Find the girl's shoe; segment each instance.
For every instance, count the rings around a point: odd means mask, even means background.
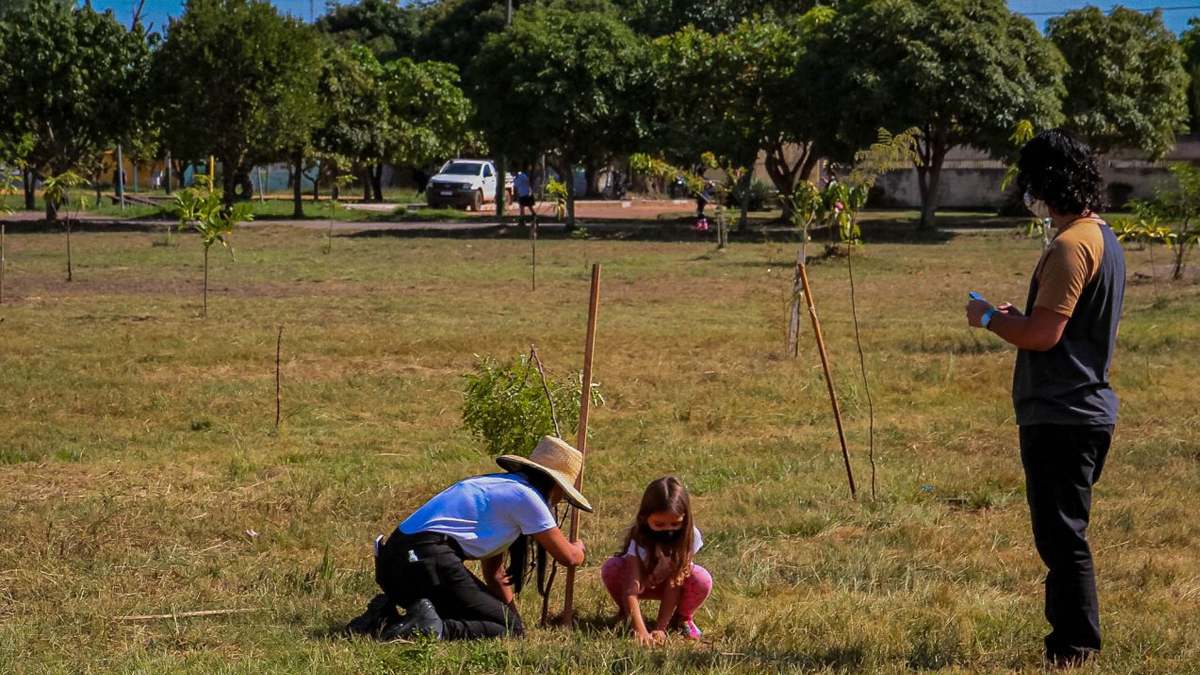
[[[700,639],[703,634],[691,618],[686,619],[682,619],[676,616],[672,622],[672,628],[679,631],[686,639]]]

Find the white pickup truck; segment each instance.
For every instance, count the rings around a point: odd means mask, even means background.
[[[447,162],[436,175],[431,178],[426,189],[426,199],[429,207],[435,208],[453,205],[460,207],[465,206],[474,211],[480,211],[484,203],[495,201],[497,172],[492,160],[455,159]],[[513,191],[513,178],[511,174],[506,176],[505,184],[507,201],[511,202]]]

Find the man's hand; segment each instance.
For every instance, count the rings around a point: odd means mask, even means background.
[[[1003,313],[1009,316],[1018,317],[1024,316],[1020,310],[1007,301],[997,306],[997,310],[1001,313]]]
[[[982,317],[986,311],[992,308],[992,305],[985,300],[972,300],[969,301],[966,307],[966,311],[968,322],[971,327],[982,328]]]

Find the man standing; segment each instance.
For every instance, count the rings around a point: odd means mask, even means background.
[[[535,218],[535,210],[534,212],[535,201],[532,190],[529,177],[525,170],[520,169],[514,180],[514,188],[517,194],[519,207],[519,224],[523,226],[525,222],[525,209],[529,210],[531,218]]]
[[[1038,135],[1020,151],[1018,184],[1031,211],[1056,229],[1056,235],[1035,269],[1024,314],[1006,302],[994,308],[983,299],[972,299],[966,308],[970,326],[986,328],[1018,348],[1013,387],[1013,396],[1035,545],[1048,570],[1045,582],[1045,615],[1053,630],[1044,640],[1048,664],[1056,668],[1079,666],[1100,651],[1101,639],[1093,560],[1086,536],[1090,512],[1092,487],[1101,475],[1117,418],[1118,400],[1108,380],[1124,295],[1125,267],[1122,249],[1111,229],[1095,213],[1102,205],[1103,184],[1094,155],[1087,146],[1063,130],[1049,130]]]

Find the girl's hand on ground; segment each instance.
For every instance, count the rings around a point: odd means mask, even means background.
[[[663,631],[656,630],[652,632],[639,632],[635,634],[635,636],[638,642],[643,645],[648,646],[659,644],[664,641],[666,636]]]

